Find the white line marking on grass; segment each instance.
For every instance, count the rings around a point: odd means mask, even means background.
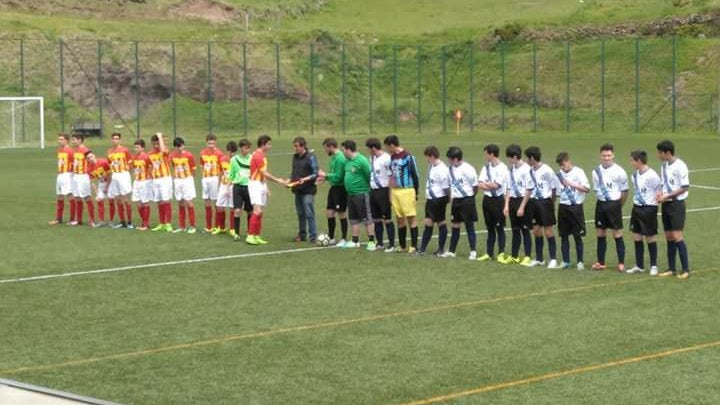
[[[711,190],[720,190],[720,187],[709,186],[693,184],[692,183],[691,188],[695,188]]]
[[[689,170],[690,173],[707,172],[716,171],[720,171],[720,168],[701,168],[703,169],[699,169]]]
[[[79,271],[18,278],[0,279],[0,284],[6,284],[47,280],[79,276],[110,273],[121,272],[133,270],[180,265],[244,258],[271,256],[292,253],[299,253],[329,248],[319,247],[313,247],[290,249],[275,251],[248,253],[192,259],[173,261],[142,264],[85,271]],[[720,206],[714,206],[712,207],[707,207],[688,209],[687,212],[700,212],[720,210]],[[487,230],[480,230],[475,233],[480,234],[487,233]],[[592,223],[594,220],[586,220],[585,223]],[[624,216],[623,219],[629,219],[629,216]],[[439,235],[433,235],[434,240]],[[506,232],[510,230],[510,228],[506,228]],[[465,235],[464,231],[461,235]]]

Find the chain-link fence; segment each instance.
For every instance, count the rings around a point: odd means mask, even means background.
[[[669,38],[609,40],[578,43],[499,43],[491,46],[472,43],[437,45],[372,44],[342,43],[320,39],[313,43],[145,42],[14,39],[1,40],[0,94],[4,96],[44,96],[48,131],[69,131],[75,123],[99,123],[106,134],[118,128],[137,137],[160,130],[177,135],[201,135],[207,132],[246,134],[253,132],[321,134],[411,132],[470,132],[480,130],[598,132],[717,131],[719,43],[715,39]],[[454,119],[458,109],[463,117],[458,123]]]

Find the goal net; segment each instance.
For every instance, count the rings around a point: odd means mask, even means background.
[[[45,148],[44,119],[44,102],[43,97],[0,97],[0,148]]]

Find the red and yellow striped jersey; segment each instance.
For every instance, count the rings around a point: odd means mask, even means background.
[[[163,152],[159,149],[153,149],[149,155],[149,158],[151,162],[151,176],[153,179],[157,179],[170,176],[170,169],[169,156],[168,152]]]
[[[72,162],[74,151],[72,148],[66,146],[58,148],[57,155],[58,173],[69,173],[73,171],[73,167]]]
[[[183,178],[192,177],[196,166],[193,154],[185,150],[175,150],[170,153],[170,157],[173,167],[174,178]]]
[[[91,179],[100,179],[100,181],[107,182],[109,179],[111,171],[109,163],[107,159],[98,158],[93,165],[88,162],[88,166],[89,172]]]
[[[110,164],[112,172],[114,173],[129,172],[129,163],[131,159],[131,156],[128,149],[123,146],[118,146],[108,150],[108,160]]]
[[[152,175],[151,173],[152,163],[147,153],[142,152],[132,157],[131,163],[132,167],[133,179],[136,181],[142,181],[150,179]]]
[[[74,149],[73,154],[73,174],[87,174],[88,172],[87,164],[85,154],[91,150],[84,145],[80,145]]]
[[[203,177],[212,177],[220,175],[220,169],[219,164],[220,158],[224,155],[219,149],[215,148],[205,148],[201,151],[200,155],[202,167],[202,173]]]
[[[221,178],[221,184],[228,185],[232,184],[230,177],[229,179],[230,169],[231,165],[229,156],[223,155],[220,158],[220,165],[222,173]]]
[[[260,181],[265,182],[265,177],[264,172],[267,168],[267,160],[264,151],[258,147],[253,153],[251,157],[250,168],[250,180]]]

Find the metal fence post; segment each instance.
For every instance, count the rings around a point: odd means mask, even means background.
[[[635,43],[635,132],[640,132],[640,38],[636,38]]]
[[[606,64],[605,45],[606,45],[605,40],[602,40],[601,45],[601,132],[605,132],[605,122],[606,114],[605,107],[606,97],[605,90],[606,92],[605,83],[605,68]]]
[[[500,57],[501,79],[501,95],[500,99],[501,107],[501,131],[505,131],[506,127],[505,114],[505,103],[507,95],[506,91],[505,62],[505,43],[501,41],[500,48]]]
[[[565,56],[566,68],[566,89],[565,112],[565,126],[566,132],[570,132],[570,104],[571,100],[570,93],[570,86],[571,82],[570,75],[570,44],[569,40],[566,44]]]
[[[102,74],[101,70],[102,66],[102,43],[99,39],[97,42],[97,75],[96,79],[98,108],[99,110],[98,116],[100,128],[100,134],[102,137],[104,128],[103,121],[103,101],[102,78]]]
[[[214,128],[213,115],[213,105],[214,97],[213,93],[212,70],[212,42],[209,41],[207,44],[207,86],[208,108],[208,133],[212,133]]]
[[[247,43],[243,43],[242,49],[243,57],[243,89],[242,93],[243,101],[243,131],[245,137],[248,133],[248,89],[247,58]]]
[[[373,49],[372,45],[369,45],[368,55],[368,96],[369,114],[368,125],[370,134],[374,133],[373,132],[373,69],[372,65],[373,53]]]
[[[532,67],[533,71],[532,72],[532,97],[533,119],[533,132],[537,131],[537,95],[537,44],[533,42],[533,46],[532,57],[533,58]]]
[[[140,105],[140,91],[139,68],[139,46],[138,41],[134,41],[134,60],[135,62],[134,67],[135,89],[135,96],[136,118],[136,138],[141,138],[140,126],[141,128]]]
[[[171,78],[172,76],[171,84],[172,106],[172,118],[173,138],[177,138],[177,108],[176,85],[176,49],[175,42],[171,42],[171,61],[172,69]]]
[[[441,48],[441,89],[442,97],[441,104],[442,126],[442,132],[445,133],[447,132],[446,120],[447,110],[447,88],[446,65],[446,46],[443,45]]]
[[[397,132],[398,130],[398,84],[397,80],[398,70],[397,47],[394,44],[392,48],[393,52],[393,73],[392,82],[393,100],[394,122],[394,131]]]
[[[422,133],[422,47],[418,46],[416,51],[417,55],[417,117],[417,121],[418,133]]]
[[[309,68],[310,78],[309,82],[310,86],[310,130],[311,135],[314,135],[314,82],[314,59],[315,55],[314,50],[314,45],[312,42],[310,45]]]
[[[25,74],[24,51],[24,39],[20,39],[20,92],[21,96],[25,97]],[[26,122],[25,109],[21,107],[21,132],[22,140],[25,141],[26,139]]]
[[[469,57],[469,110],[468,114],[469,118],[468,120],[470,133],[474,131],[473,121],[474,115],[474,95],[475,91],[474,82],[474,68],[475,64],[474,59],[474,44],[470,44]]]
[[[347,78],[346,51],[346,46],[344,42],[341,48],[342,70],[341,96],[341,113],[342,129],[342,133],[345,134],[346,132],[346,82]]]
[[[677,125],[677,119],[676,115],[677,111],[677,91],[676,87],[677,55],[677,36],[673,34],[672,41],[672,131],[675,132]]]
[[[65,113],[64,88],[64,56],[63,52],[64,44],[62,38],[59,41],[59,62],[60,96],[60,121],[61,131],[65,133]]]

